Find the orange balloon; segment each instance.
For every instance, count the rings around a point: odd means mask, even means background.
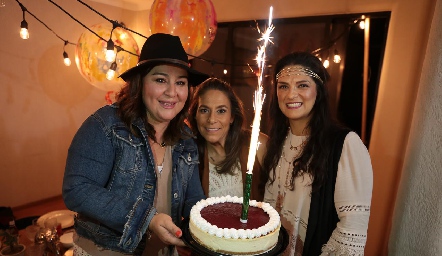
[[[102,38],[106,40],[110,39],[110,32],[112,31],[112,38],[114,45],[122,48],[126,51],[118,51],[116,58],[117,67],[113,79],[109,80],[105,77],[112,63],[108,62],[105,58],[107,43],[88,30],[82,33],[77,44],[75,54],[75,62],[80,73],[89,83],[98,88],[105,91],[119,91],[125,83],[122,79],[117,77],[128,69],[135,66],[138,62],[139,50],[138,46],[135,40],[129,32],[122,28],[118,27],[111,31],[113,27],[111,23],[104,23],[95,25],[89,28]]]
[[[186,53],[194,56],[198,56],[204,53],[209,47],[215,38],[217,27],[216,13],[213,5],[210,0],[155,0],[152,5],[149,18],[151,33],[164,33],[179,36]]]

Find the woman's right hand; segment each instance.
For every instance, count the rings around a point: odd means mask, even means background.
[[[157,213],[152,219],[149,225],[149,231],[153,233],[164,243],[168,245],[185,246],[184,242],[180,238],[182,235],[182,230],[177,226],[173,223],[172,219],[169,215],[162,213]]]

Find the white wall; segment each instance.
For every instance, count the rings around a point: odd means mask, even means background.
[[[406,157],[394,216],[392,233],[389,248],[389,255],[393,256],[436,255],[442,255],[442,199],[440,192],[442,181],[442,84],[442,1],[438,0],[436,6],[423,67],[413,117],[409,141],[407,147]]]
[[[62,63],[63,42],[27,12],[25,16],[29,26],[30,38],[26,40],[21,39],[18,34],[23,13],[15,0],[6,0],[6,6],[0,9],[0,57],[0,107],[1,111],[0,120],[0,205],[17,206],[60,195],[67,149],[74,134],[85,118],[98,108],[106,104],[105,97],[106,92],[93,87],[81,76],[74,62],[75,46],[71,45],[65,46],[73,64],[68,68]],[[42,0],[21,0],[20,2],[32,13],[63,39],[76,43],[81,35],[86,29],[48,1]],[[107,21],[77,1],[59,1],[58,4],[86,26],[90,27]],[[92,7],[111,19],[132,21],[134,13],[100,4],[91,3]],[[148,17],[137,19],[141,23],[144,18],[145,28],[148,23]]]

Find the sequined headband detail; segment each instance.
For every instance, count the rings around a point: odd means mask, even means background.
[[[319,77],[320,76],[310,69],[301,67],[289,67],[282,69],[276,76],[276,80],[279,80],[280,77],[285,76],[297,75],[301,75],[299,72],[317,79],[318,80],[323,84],[324,83],[322,79]]]

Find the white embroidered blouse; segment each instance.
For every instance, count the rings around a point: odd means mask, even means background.
[[[329,240],[322,248],[322,255],[364,255],[364,248],[366,242],[373,182],[371,161],[367,149],[356,133],[350,132],[345,138],[341,156],[338,167],[334,198],[339,221]],[[308,226],[308,221],[311,198],[311,178],[308,174],[295,178],[295,191],[290,191],[285,184],[288,177],[287,171],[292,169],[292,159],[300,154],[300,146],[308,137],[292,135],[290,131],[284,143],[283,152],[275,171],[276,179],[272,185],[267,184],[265,192],[264,200],[272,205],[276,210],[280,212],[282,225],[287,229],[290,237],[289,245],[283,255],[302,255],[303,247]]]

